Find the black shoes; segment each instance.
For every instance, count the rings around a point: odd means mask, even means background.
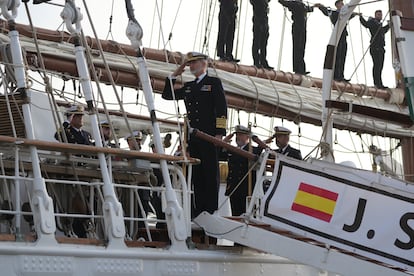
[[[236,63],[240,62],[240,59],[236,59],[232,57],[234,56],[230,56],[226,57],[220,57],[220,59],[218,60],[225,62],[231,62]]]
[[[311,73],[308,71],[304,72],[295,72],[295,74],[303,75],[307,75]]]
[[[269,70],[273,70],[275,68],[273,67],[268,65],[267,63],[263,64],[259,64],[255,63],[254,66],[258,68],[261,68]]]

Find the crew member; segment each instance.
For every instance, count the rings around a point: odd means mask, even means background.
[[[225,195],[230,197],[230,201],[232,213],[233,216],[239,216],[246,212],[246,199],[249,194],[248,176],[247,175],[249,171],[249,160],[235,153],[231,153],[227,153],[228,165],[228,170],[227,183]],[[237,125],[234,132],[225,137],[223,141],[230,143],[233,136],[235,135],[237,147],[243,150],[249,151],[249,140],[251,133],[247,127],[241,125]],[[261,154],[262,148],[258,147],[252,147],[251,149],[253,154]],[[255,180],[255,171],[252,169],[252,188],[254,188]]]
[[[271,0],[249,0],[253,7],[253,35],[252,54],[254,62],[254,66],[258,68],[273,69],[273,67],[269,66],[266,56],[267,56],[267,46],[269,34],[269,30],[268,17],[269,7],[268,2]]]
[[[69,124],[64,124],[64,128],[55,133],[56,140],[65,141],[62,136],[65,135],[68,143],[79,144],[89,145],[93,145],[92,137],[90,133],[82,129],[83,124],[84,124],[83,120],[85,112],[84,111],[84,107],[80,105],[75,105],[70,107],[67,112],[69,116],[70,120]]]
[[[313,12],[313,7],[308,5],[304,4],[302,0],[279,0],[279,3],[286,7],[291,11],[292,15],[291,17],[293,22],[292,25],[292,31],[293,53],[293,71],[298,74],[305,75],[309,73],[306,69],[304,58],[305,52],[306,40],[307,30],[306,32],[307,24],[307,12]]]
[[[374,84],[377,88],[381,89],[388,88],[383,85],[382,78],[382,72],[384,63],[385,47],[385,34],[389,29],[389,24],[382,26],[382,19],[383,15],[381,10],[376,10],[374,18],[370,17],[367,22],[360,14],[360,21],[363,26],[369,29],[371,35],[370,46],[370,52],[373,62],[373,67],[372,72],[373,76]]]
[[[344,78],[344,69],[347,51],[347,38],[348,34],[346,24],[341,35],[337,45],[335,62],[334,75],[334,80],[339,81],[350,81]],[[320,4],[315,5],[321,10],[324,15],[329,16],[332,24],[335,25],[338,20],[340,12],[344,4],[343,0],[336,0],[335,3],[336,10],[332,10]],[[357,14],[353,13],[350,18],[351,19]]]
[[[275,142],[278,148],[276,152],[284,155],[290,157],[297,159],[302,160],[302,156],[300,150],[294,148],[289,145],[289,141],[291,132],[290,130],[284,127],[280,126],[277,126],[273,128],[275,132],[273,136],[266,140],[265,143],[270,143],[275,137]]]
[[[232,54],[233,48],[234,37],[237,13],[238,9],[237,0],[219,0],[220,4],[219,21],[219,25],[217,43],[217,55],[221,61],[237,62],[241,61],[239,59],[235,59]]]

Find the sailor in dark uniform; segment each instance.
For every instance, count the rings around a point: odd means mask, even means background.
[[[84,110],[83,106],[79,105],[75,105],[70,108],[67,112],[71,115],[69,124],[64,124],[64,128],[55,133],[55,138],[60,141],[65,141],[62,135],[65,135],[68,143],[79,144],[89,145],[93,145],[93,141],[92,137],[90,133],[82,129],[83,124]]]
[[[102,141],[104,147],[114,148],[118,148],[115,143],[111,140],[112,138],[112,134],[111,127],[110,123],[106,120],[102,120],[104,121],[100,121],[100,126]]]
[[[217,55],[220,59],[222,61],[239,62],[240,60],[234,58],[232,54],[233,48],[234,37],[236,16],[238,9],[237,0],[219,0],[220,4],[219,21],[219,26],[217,42]]]
[[[371,35],[370,46],[370,52],[373,62],[373,76],[374,84],[378,89],[388,88],[383,85],[382,78],[382,73],[384,62],[385,48],[385,34],[390,28],[389,24],[382,26],[382,19],[383,15],[381,10],[376,10],[374,18],[370,17],[367,22],[361,15],[360,17],[360,21],[363,26],[369,29]]]
[[[232,213],[233,216],[239,216],[246,212],[246,199],[249,195],[248,178],[246,175],[249,170],[249,159],[233,153],[227,153],[228,167],[227,185],[225,195],[230,197],[230,201]],[[238,147],[249,152],[249,138],[251,134],[250,129],[241,125],[235,126],[235,131],[224,138],[223,141],[230,142],[232,137],[236,135],[236,142]],[[251,147],[252,153],[259,155],[262,150],[260,147]],[[252,189],[254,188],[255,180],[255,171],[252,169]]]
[[[309,73],[306,69],[304,58],[305,53],[306,37],[307,13],[313,11],[313,7],[307,5],[302,2],[302,0],[279,0],[279,3],[286,7],[291,11],[292,15],[291,17],[293,22],[292,25],[293,56],[293,70],[295,73],[304,75]]]
[[[207,70],[208,64],[206,55],[195,52],[189,52],[183,64],[176,69],[166,80],[162,98],[169,100],[174,100],[173,92],[176,100],[184,100],[186,106],[189,123],[192,128],[198,129],[210,135],[220,139],[224,136],[227,122],[227,106],[221,80],[215,77],[211,77],[207,75]],[[191,157],[197,158],[201,160],[201,164],[193,167],[193,175],[192,179],[194,190],[195,207],[193,215],[198,216],[203,210],[212,213],[217,210],[218,206],[219,177],[218,160],[218,153],[216,147],[210,143],[195,137],[190,137],[188,149]],[[196,80],[184,83],[183,88],[175,89],[170,85],[175,83],[176,77],[182,74],[187,64],[189,65],[191,73],[196,77]]]
[[[65,118],[65,119],[62,125],[63,127],[58,130],[55,134],[54,136],[56,140],[59,140],[59,133],[65,129],[70,125],[70,122],[72,118],[73,114],[73,110],[76,110],[77,106],[72,106],[68,108],[64,114]]]
[[[275,133],[274,135],[265,141],[265,143],[270,143],[275,137],[275,142],[279,149],[275,150],[275,151],[286,156],[301,160],[302,160],[302,156],[300,150],[294,148],[289,145],[290,134],[291,132],[290,130],[284,127],[280,126],[276,126],[275,128],[274,126]]]
[[[65,141],[64,137],[65,135],[68,143],[88,145],[93,145],[94,143],[92,137],[90,133],[82,129],[83,123],[84,113],[84,107],[80,105],[75,105],[70,107],[67,111],[68,118],[70,118],[69,124],[64,124],[62,129],[55,133],[55,138],[60,141],[64,142]],[[82,198],[79,194],[79,192],[75,192],[72,196],[72,201],[71,212],[78,214],[86,214],[88,213],[86,204]],[[77,237],[82,238],[87,238],[87,233],[86,229],[88,224],[88,220],[83,218],[74,218],[72,224],[72,228]],[[78,165],[84,165],[84,163],[78,163]]]
[[[274,68],[269,65],[266,57],[267,55],[267,46],[269,34],[269,30],[268,17],[269,7],[268,2],[271,0],[249,0],[253,7],[253,35],[252,54],[255,66],[259,68],[272,69]]]
[[[337,45],[334,74],[334,80],[339,81],[344,81],[342,80],[348,81],[344,77],[344,70],[345,62],[347,51],[347,38],[348,34],[346,25],[341,35]],[[335,25],[338,20],[340,11],[344,4],[343,0],[336,0],[335,3],[337,10],[332,10],[320,4],[315,4],[322,12],[324,15],[329,16],[332,24]],[[350,18],[351,19],[358,14],[353,13]]]

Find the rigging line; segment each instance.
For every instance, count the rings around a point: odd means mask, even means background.
[[[164,34],[161,30],[162,30],[161,27],[159,32],[158,35],[158,45],[157,45],[159,49],[160,43],[161,38],[160,40],[161,37],[162,39],[162,43],[164,46],[165,40]],[[164,0],[161,0],[161,11],[159,13],[159,17],[162,18],[163,18],[164,6]]]
[[[172,80],[169,78],[172,96],[173,97],[173,101],[175,113],[175,115],[177,126],[179,138],[181,145],[183,145],[185,141],[184,140],[185,138],[179,120],[184,117],[181,113],[180,110],[178,102],[175,98],[175,95],[173,87]],[[165,60],[166,64],[170,63],[168,53],[166,50],[162,52],[164,52]],[[178,65],[178,61],[173,54],[172,57],[175,63],[175,65]],[[185,57],[186,56],[181,55],[181,61],[184,61]],[[182,75],[180,75],[181,83],[183,83],[183,80]],[[171,46],[171,43],[168,44]],[[186,158],[186,155],[183,156]]]
[[[109,79],[115,95],[117,100],[119,104],[120,110],[125,120],[125,123],[127,127],[131,134],[133,132],[127,118],[126,112],[124,109],[115,84],[112,74],[110,73],[111,71],[108,64],[103,51],[102,46],[99,39],[98,38],[97,33],[90,14],[88,7],[86,3],[86,0],[83,0],[84,7],[87,14],[90,25],[97,42],[97,44],[99,51],[101,57],[106,70],[107,70]],[[82,39],[86,41],[86,39],[83,34],[83,31],[82,33]],[[93,68],[93,64],[91,64],[92,66]]]
[[[195,47],[197,39],[198,34],[198,30],[199,30],[202,19],[202,12],[203,8],[202,6],[204,5],[200,5],[200,9],[198,19],[196,30],[195,37],[194,35],[193,49],[197,48]],[[204,0],[203,0],[203,4],[204,2]]]
[[[257,113],[259,100],[259,90],[253,78],[244,70],[240,71],[248,78],[254,87],[255,93],[256,94],[256,98],[254,102],[255,109],[254,112],[256,114]],[[277,109],[279,105],[279,96],[276,89],[276,94],[278,99],[277,103]],[[215,70],[217,76],[218,75],[219,75],[216,68],[213,63],[214,72]],[[270,81],[270,82],[272,85],[273,87],[273,83]],[[269,78],[267,79],[271,80]],[[255,118],[256,118],[256,116],[255,114]]]
[[[212,0],[210,0],[210,5],[208,10],[206,27],[205,28],[205,33],[203,43],[203,51],[205,48],[207,54],[209,54],[209,45],[211,34],[212,26],[214,19],[213,21],[213,17],[214,17],[217,5],[217,4],[216,0],[214,5],[213,12],[211,11],[212,7]]]
[[[356,65],[356,59],[355,48],[354,46],[352,33],[349,25],[347,25],[348,31],[347,29],[350,38],[350,42],[351,46],[352,58],[353,66],[355,69]],[[356,82],[359,83],[359,75],[357,71],[355,72]]]
[[[36,54],[41,67],[42,71],[39,72],[45,84],[45,90],[48,97],[49,103],[49,105],[53,107],[54,112],[50,112],[52,113],[53,119],[55,125],[55,129],[59,129],[60,126],[62,126],[62,121],[60,117],[57,113],[58,111],[56,100],[52,92],[52,87],[50,81],[45,72],[45,66],[43,57],[40,50],[39,43],[37,37],[37,33],[36,28],[34,28],[32,19],[29,7],[27,2],[25,2],[25,9],[29,22],[31,30],[33,34],[33,39],[35,46],[36,50]],[[67,142],[65,138],[62,138]],[[65,135],[60,135],[63,136],[67,136]],[[25,61],[27,61],[26,58]]]
[[[111,9],[111,14],[109,18],[109,27],[107,35],[105,39],[107,40],[110,35],[113,41],[114,39],[112,32],[113,15],[114,7],[114,0],[112,0]]]
[[[176,114],[175,114],[178,132],[180,143],[182,145],[184,145],[186,141],[186,137],[184,137],[184,134],[181,128],[180,122],[179,119],[182,118],[179,109],[179,105],[178,100],[176,100],[174,88],[174,84],[173,83],[172,78],[168,78],[169,83],[170,85],[171,93],[173,100],[175,110]],[[186,154],[183,154],[184,157],[187,162],[187,158]],[[184,115],[184,125],[187,120],[186,119]]]
[[[260,158],[253,163],[253,161],[250,167],[249,167],[247,172],[243,175],[242,179],[240,180],[236,186],[232,191],[220,205],[218,208],[219,211],[227,201],[231,199],[230,198],[236,191],[247,177],[250,173],[256,166],[259,162]]]
[[[175,16],[171,27],[167,43],[171,40],[174,27],[175,27],[175,24],[177,20],[180,9],[181,8],[182,0],[180,0]],[[167,47],[165,43],[163,48]]]
[[[350,7],[356,6],[360,6],[364,5],[378,2],[382,2],[384,0],[373,0],[371,1],[365,2],[354,5],[350,5]]]
[[[162,45],[167,45],[166,41],[165,43],[165,38],[163,29],[162,24],[162,16],[163,4],[162,2],[161,12],[158,4],[158,0],[156,0],[156,11],[157,13],[160,26],[159,32],[158,45],[158,49],[159,47],[159,42],[161,38],[162,40]]]
[[[354,141],[353,136],[352,136],[350,131],[348,131],[349,136],[353,147],[354,148],[354,152],[357,152],[356,146]],[[357,158],[361,168],[364,167],[362,163],[362,161],[359,154],[356,154]],[[362,141],[362,138],[361,139]]]
[[[154,9],[152,17],[152,20],[151,29],[149,43],[149,47],[151,47],[152,40],[154,28],[155,22],[156,9],[157,2],[155,2]]]
[[[281,32],[279,48],[279,53],[278,57],[277,70],[280,71],[282,57],[284,41],[285,36],[286,20],[287,17],[286,12],[286,8],[284,8],[284,15],[282,21]]]
[[[364,82],[366,86],[367,83],[367,73],[365,59],[363,59],[363,64],[364,80],[365,80]],[[362,24],[359,24],[360,34],[360,38],[362,49],[365,49],[363,36],[362,31]],[[358,5],[358,11],[361,15],[360,7]]]
[[[237,21],[237,30],[235,50],[235,56],[237,59],[238,54],[239,42],[240,28],[241,18],[242,6],[243,2],[244,1],[240,0],[239,1],[238,8],[239,6]]]
[[[92,93],[93,98],[95,103],[94,102],[95,106],[98,106],[99,98],[101,98],[101,103],[103,107],[106,116],[106,120],[109,122],[111,121],[110,118],[107,106],[104,98],[99,79],[97,70],[96,69],[94,65],[93,58],[91,52],[91,50],[87,43],[83,30],[81,30],[82,45],[83,43],[86,54],[85,55],[87,60],[90,65],[90,69],[92,72],[92,76],[95,82],[98,92],[98,97],[96,100],[94,93]],[[114,127],[112,123],[108,123],[112,133],[116,133]],[[117,135],[113,135],[113,137],[115,141],[115,145],[119,145],[119,141],[118,140]],[[100,132],[102,132],[101,126],[98,120],[98,124]],[[98,115],[98,119],[99,121],[99,116]]]
[[[356,71],[362,62],[362,61],[365,57],[367,53],[370,49],[372,43],[378,34],[381,28],[382,30],[383,26],[382,25],[382,27],[377,29],[376,33],[372,36],[371,36],[370,40],[370,44],[368,48],[365,51],[360,61],[357,66],[354,70],[351,75],[351,79],[356,72]],[[389,9],[384,17],[384,18],[381,22],[381,26],[385,19],[389,13]],[[362,40],[362,36],[361,34],[361,38]],[[360,28],[362,28],[361,26]],[[362,31],[361,32],[362,34]],[[365,62],[364,63],[365,65]]]
[[[296,121],[294,120],[301,117],[301,115],[300,115],[303,109],[303,101],[301,96],[300,95],[300,94],[296,88],[296,84],[295,86],[292,81],[294,79],[292,78],[286,78],[288,81],[293,90],[296,94],[298,98],[300,103],[300,107],[294,118],[292,118],[292,121]],[[282,73],[286,74],[285,72]]]

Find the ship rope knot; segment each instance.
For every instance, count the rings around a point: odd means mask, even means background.
[[[319,146],[320,146],[321,151],[321,155],[322,157],[329,156],[329,155],[333,156],[333,152],[329,143],[324,142],[320,142]]]

